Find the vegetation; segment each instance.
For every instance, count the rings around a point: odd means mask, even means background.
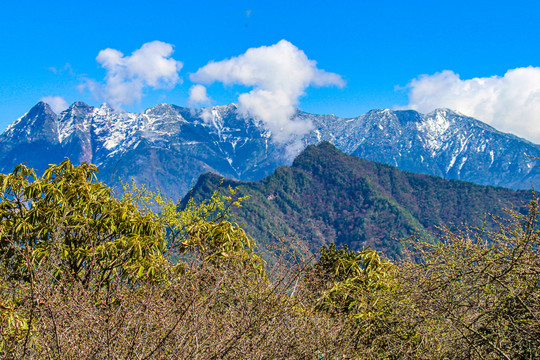
[[[250,196],[235,212],[249,233],[258,240],[262,250],[267,250],[278,238],[292,236],[309,245],[312,252],[317,253],[322,246],[334,243],[358,251],[368,246],[374,249],[383,250],[387,256],[398,258],[401,252],[401,243],[395,240],[415,235],[426,237],[436,231],[441,224],[467,224],[494,230],[498,227],[486,214],[504,216],[503,208],[513,208],[519,212],[527,212],[522,203],[530,199],[530,192],[478,185],[461,181],[447,180],[432,176],[409,173],[387,165],[363,160],[341,152],[328,142],[324,142],[317,146],[309,146],[297,157],[291,167],[280,167],[274,173],[258,182],[244,182],[226,181],[225,183],[237,188],[239,196]],[[202,176],[191,194],[194,199],[199,201],[210,196],[221,180],[217,175],[207,174]]]
[[[537,359],[540,355],[540,231],[537,227],[539,204],[534,193],[525,213],[510,211],[505,218],[496,218],[497,230],[469,227],[459,231],[444,226],[434,242],[433,237],[407,240],[402,259],[391,260],[382,253],[369,249],[352,250],[334,245],[322,246],[317,258],[302,257],[288,246],[274,253],[273,264],[264,264],[253,240],[236,221],[230,210],[247,202],[231,189],[216,192],[200,205],[191,199],[180,211],[175,204],[145,190],[126,185],[123,197],[115,198],[111,190],[95,180],[95,167],[85,164],[76,167],[67,161],[50,167],[41,177],[22,165],[9,174],[0,176],[0,357],[8,359],[405,359]]]

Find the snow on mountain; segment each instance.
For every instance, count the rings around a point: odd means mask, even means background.
[[[55,125],[57,121],[57,116],[47,104],[43,102],[38,102],[31,110],[11,124],[0,137],[0,142],[7,145],[11,142],[16,142],[20,141],[29,143],[39,141],[58,142],[58,129]]]
[[[304,136],[291,139],[287,144],[273,142],[271,132],[255,119],[242,117],[234,104],[198,109],[190,109],[167,104],[159,104],[138,114],[114,110],[106,104],[96,108],[78,101],[57,116],[47,104],[40,102],[27,113],[10,125],[0,137],[0,171],[9,172],[18,162],[25,162],[41,171],[50,163],[56,163],[67,157],[76,162],[92,162],[99,166],[101,179],[112,184],[117,184],[118,177],[134,180],[160,189],[167,195],[178,198],[184,195],[202,172],[213,171],[227,177],[244,180],[257,180],[267,175],[277,167],[291,162],[291,151],[300,152],[305,146],[327,140],[346,153],[396,166],[400,169],[455,179],[472,181],[481,184],[530,189],[531,185],[540,187],[540,175],[534,159],[523,154],[540,157],[540,147],[516,136],[500,132],[481,122],[448,109],[438,109],[426,115],[413,111],[374,110],[355,118],[345,119],[330,115],[314,115],[298,111],[295,116],[300,120],[310,120],[314,128]]]
[[[108,104],[104,104],[99,108],[95,108],[91,115],[92,129],[95,139],[96,148],[103,148],[106,154],[110,154],[118,151],[119,145],[131,137],[133,130],[137,128],[138,115],[136,114],[124,112],[115,112]]]

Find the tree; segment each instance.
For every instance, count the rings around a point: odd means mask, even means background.
[[[53,165],[46,169],[43,175],[38,177],[33,169],[19,164],[11,174],[0,174],[0,235],[0,254],[4,276],[30,278],[33,269],[41,262],[54,262],[56,276],[67,277],[88,286],[94,281],[105,283],[115,276],[126,277],[140,275],[161,256],[165,245],[163,231],[154,213],[140,210],[129,198],[115,199],[112,190],[96,180],[97,167],[85,163],[76,167],[67,159],[58,165]]]
[[[417,325],[426,334],[434,349],[440,349],[440,358],[471,359],[537,359],[540,355],[540,233],[537,224],[539,211],[538,200],[533,192],[533,199],[529,205],[527,215],[510,211],[509,219],[496,219],[501,229],[495,232],[489,232],[482,229],[465,228],[461,231],[454,231],[444,226],[437,242],[420,241],[412,243],[411,259],[402,266],[402,277],[412,304],[410,318],[416,318]]]
[[[242,266],[252,270],[255,276],[264,276],[264,261],[255,251],[255,242],[235,220],[231,212],[231,207],[240,207],[245,197],[235,199],[237,190],[228,187],[228,195],[223,195],[221,185],[210,198],[197,205],[193,199],[189,200],[183,210],[171,201],[163,201],[159,196],[156,201],[160,207],[160,214],[159,218],[162,225],[166,230],[169,250],[174,252],[179,256],[195,256],[204,262],[222,266]],[[186,267],[185,263],[179,262],[178,268]]]
[[[222,196],[219,188],[209,200],[197,205],[191,200],[185,210],[179,210],[177,205],[142,187],[124,185],[124,191],[120,199],[114,197],[113,190],[96,180],[97,167],[84,163],[77,167],[67,160],[57,165],[53,165],[46,169],[42,177],[38,177],[34,170],[19,164],[11,174],[0,174],[0,259],[4,277],[29,279],[33,269],[41,263],[53,264],[57,277],[65,276],[88,287],[93,283],[106,283],[117,276],[131,281],[144,277],[157,277],[157,267],[164,265],[181,269],[185,263],[174,264],[170,263],[171,256],[178,261],[178,257],[198,254],[202,261],[224,264],[238,263],[253,268],[259,275],[263,274],[263,261],[254,251],[254,241],[232,218],[230,211],[231,206],[241,206],[242,199],[233,200],[234,190],[229,188],[230,196]]]
[[[341,319],[348,324],[342,338],[343,343],[362,353],[365,358],[379,358],[398,359],[408,356],[410,347],[402,347],[396,344],[415,343],[417,335],[414,329],[410,329],[402,320],[401,310],[406,306],[406,298],[400,295],[401,288],[398,279],[399,267],[387,259],[379,252],[367,249],[360,251],[352,251],[345,246],[340,249],[332,244],[327,247],[321,247],[320,258],[310,271],[312,287],[319,296],[316,302],[316,309]]]
[[[183,321],[176,299],[189,300],[180,303],[184,311],[211,303],[225,303],[216,299],[232,299],[260,279],[266,279],[262,260],[254,251],[254,242],[230,216],[230,206],[240,205],[241,199],[233,200],[234,191],[227,197],[216,191],[211,199],[199,205],[190,202],[187,209],[181,210],[172,202],[142,187],[124,185],[123,195],[118,199],[110,188],[97,181],[97,167],[84,163],[77,167],[67,160],[57,165],[50,165],[41,177],[24,165],[18,165],[11,174],[0,174],[0,355],[15,353],[24,358],[28,351],[41,352],[42,348],[55,349],[52,354],[55,358],[61,355],[60,336],[69,343],[74,340],[67,335],[70,325],[86,313],[89,321],[98,321],[104,334],[111,332],[117,319],[117,326],[124,326],[138,334],[141,325],[128,322],[117,314],[135,309],[138,317],[146,313],[139,306],[147,307],[150,302],[164,302],[170,304],[164,311]],[[146,330],[156,336],[151,342],[155,348],[149,354],[162,348],[170,335],[154,327]],[[84,333],[86,329],[76,328],[76,333]],[[109,349],[114,338],[107,338]],[[230,276],[237,269],[239,276]],[[171,330],[177,329],[178,321]]]

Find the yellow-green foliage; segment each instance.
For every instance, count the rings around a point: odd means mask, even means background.
[[[395,312],[396,304],[400,301],[393,296],[398,289],[397,266],[383,257],[381,253],[373,250],[365,249],[361,251],[348,250],[347,246],[341,249],[332,244],[321,248],[321,255],[319,260],[314,266],[310,274],[315,277],[315,282],[320,288],[316,306],[317,310],[330,314],[334,317],[341,318],[351,325],[347,330],[347,337],[354,339],[354,347],[360,348],[365,347],[384,358],[389,349],[384,343],[384,336],[390,333],[398,333],[402,339],[414,337],[415,333],[401,327],[400,320],[401,315]]]
[[[32,269],[41,262],[53,262],[57,276],[65,276],[90,286],[90,280],[106,282],[113,276],[129,277],[139,272],[141,268],[148,267],[154,258],[159,257],[165,246],[163,231],[152,213],[141,211],[132,201],[115,199],[110,188],[97,181],[95,175],[97,168],[93,165],[83,164],[77,167],[67,160],[60,164],[50,166],[41,177],[37,177],[34,171],[22,165],[17,166],[13,172],[6,175],[0,173],[0,217],[1,249],[4,271],[14,277],[29,277]]]
[[[453,231],[445,226],[437,242],[418,241],[412,245],[414,250],[410,255],[417,260],[403,264],[404,285],[407,295],[421,316],[422,324],[434,324],[431,328],[424,328],[434,348],[441,347],[441,358],[518,359],[540,359],[540,231],[537,226],[540,210],[538,200],[533,192],[533,200],[529,203],[527,215],[510,211],[509,219],[497,219],[501,230],[494,232],[470,228],[463,231]],[[432,341],[438,337],[449,343],[443,348],[442,341]]]
[[[366,249],[358,252],[332,245],[322,248],[320,258],[311,267],[301,259],[294,265],[277,263],[271,269],[255,251],[255,242],[231,216],[231,206],[242,206],[233,189],[224,197],[219,190],[198,206],[191,200],[182,211],[176,204],[142,187],[127,184],[121,197],[115,197],[111,189],[95,180],[96,166],[85,164],[76,166],[67,161],[49,167],[41,177],[21,164],[10,174],[0,176],[0,358],[40,359],[44,358],[141,359],[199,358],[210,359],[497,359],[538,359],[540,344],[540,232],[537,227],[539,208],[536,197],[529,205],[529,214],[511,213],[508,222],[499,220],[500,232],[468,231],[458,232],[444,228],[438,242],[410,240],[406,258],[394,264],[377,251]]]
[[[195,264],[186,262],[188,258],[198,259],[197,267],[204,263],[252,268],[252,277],[264,277],[263,260],[253,252],[254,242],[239,225],[231,222],[230,206],[240,206],[241,199],[233,201],[234,189],[229,197],[223,197],[217,190],[210,200],[198,206],[191,202],[186,210],[180,212],[174,203],[141,187],[125,185],[121,198],[115,198],[111,189],[96,180],[97,167],[84,163],[77,167],[67,160],[57,165],[50,165],[41,177],[24,165],[18,165],[11,174],[0,174],[0,351],[6,352],[9,344],[19,341],[29,341],[34,313],[32,309],[25,308],[20,293],[21,287],[35,291],[38,282],[50,274],[54,280],[45,286],[56,287],[74,286],[92,292],[95,305],[105,302],[118,303],[117,295],[101,291],[122,284],[136,288],[145,281],[166,287],[173,277],[190,269]]]
[[[314,267],[315,274],[325,280],[325,288],[321,296],[319,307],[322,309],[350,313],[357,317],[364,318],[375,310],[377,306],[377,301],[371,302],[369,299],[380,293],[387,292],[395,288],[395,265],[383,257],[377,251],[365,249],[359,252],[348,250],[347,245],[342,249],[337,249],[334,243],[328,247],[324,246],[321,250],[321,257]]]
[[[26,318],[21,310],[13,300],[6,296],[5,287],[1,287],[0,292],[1,296],[0,301],[0,355],[3,351],[8,352],[12,350],[12,345],[24,339],[30,329],[29,320]]]
[[[157,202],[160,207],[160,220],[167,232],[168,246],[171,251],[176,251],[179,256],[197,253],[203,261],[215,264],[233,264],[245,266],[252,269],[257,275],[264,275],[264,263],[260,256],[254,253],[255,242],[234,220],[230,212],[232,206],[241,207],[241,203],[245,198],[234,199],[236,191],[229,187],[227,196],[222,195],[220,189],[216,190],[210,198],[197,206],[191,198],[183,211],[178,211],[178,206],[171,201],[165,201],[157,196]],[[185,266],[181,262],[180,267]]]

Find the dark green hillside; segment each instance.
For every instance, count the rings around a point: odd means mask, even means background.
[[[239,196],[250,196],[243,207],[235,210],[247,231],[264,246],[270,244],[275,236],[293,236],[309,244],[310,249],[315,250],[328,243],[346,244],[356,251],[368,245],[377,250],[385,250],[390,255],[396,255],[400,244],[394,239],[435,231],[438,225],[466,223],[481,226],[486,219],[488,228],[495,226],[485,214],[502,215],[502,208],[509,207],[521,210],[522,201],[528,202],[531,197],[531,192],[477,185],[470,183],[405,172],[390,166],[361,159],[341,152],[328,142],[324,142],[317,146],[310,146],[297,157],[291,167],[279,167],[269,176],[258,182],[241,182],[225,180],[223,185],[237,187]],[[219,184],[220,177],[213,174],[203,174],[191,193],[196,201],[209,197]]]

